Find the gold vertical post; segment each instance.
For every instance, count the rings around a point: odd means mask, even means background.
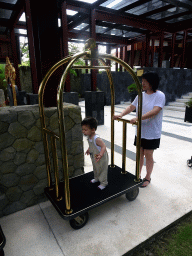
[[[53,72],[59,68],[61,66],[67,62],[71,59],[71,56],[68,57],[62,60],[57,63],[52,67],[50,69],[45,76],[43,80],[40,85],[38,93],[39,106],[39,110],[41,126],[42,133],[43,139],[44,148],[46,167],[47,175],[48,187],[50,190],[53,189],[52,181],[51,177],[50,166],[50,161],[48,144],[47,135],[45,130],[46,128],[45,117],[43,101],[43,97],[45,88],[48,81]]]
[[[114,122],[113,118],[114,114],[115,98],[115,93],[114,86],[113,82],[112,75],[109,69],[106,70],[107,73],[110,85],[111,97],[111,167],[115,167],[114,162]],[[107,65],[106,63],[103,59],[99,59],[102,63],[103,65]]]
[[[63,198],[59,196],[59,177],[58,162],[57,152],[56,143],[56,138],[53,136],[51,136],[51,144],[52,148],[53,164],[54,168],[55,182],[56,199],[58,201],[60,201],[61,199]]]
[[[126,170],[126,137],[127,129],[126,122],[123,122],[123,145],[122,160],[122,174],[126,174],[127,173]]]
[[[65,209],[66,214],[70,214],[74,211],[71,208],[70,194],[69,181],[68,165],[67,150],[66,146],[65,129],[64,120],[63,101],[63,91],[65,82],[69,71],[75,61],[80,58],[86,55],[86,52],[82,52],[84,53],[80,53],[73,56],[71,61],[70,62],[67,66],[62,76],[58,90],[57,95],[57,105],[58,113],[59,125],[60,139],[62,158],[63,167],[64,181],[64,189],[65,197],[66,211]]]

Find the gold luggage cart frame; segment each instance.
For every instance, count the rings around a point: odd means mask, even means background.
[[[137,76],[129,65],[117,57],[107,54],[98,54],[95,49],[95,43],[93,39],[89,39],[85,45],[85,51],[65,58],[57,63],[48,71],[39,88],[38,96],[39,98],[39,109],[45,156],[48,185],[45,189],[45,193],[58,212],[64,219],[69,220],[72,228],[77,229],[81,228],[88,222],[88,210],[89,210],[123,194],[126,194],[126,198],[131,201],[137,198],[139,191],[139,187],[142,183],[142,181],[139,177],[140,153],[141,126],[142,104],[142,87]],[[69,179],[68,168],[68,164],[65,134],[63,102],[63,94],[65,82],[69,71],[71,68],[78,69],[105,69],[107,73],[110,84],[111,92],[111,163],[108,168],[108,174],[109,184],[106,189],[99,191],[92,183],[90,186],[90,180],[93,176],[93,172],[88,173]],[[129,72],[137,86],[138,94],[138,112],[137,133],[136,158],[136,166],[135,175],[132,174],[126,171],[126,125],[131,121],[124,119],[117,119],[117,121],[123,122],[123,139],[122,162],[122,168],[115,165],[114,162],[114,120],[113,120],[115,101],[115,91],[110,68],[103,59],[117,62],[118,63]],[[57,107],[59,127],[59,136],[52,131],[48,130],[46,126],[43,102],[44,91],[47,83],[53,72],[64,64],[67,65],[60,81],[57,94]],[[60,181],[59,176],[56,140],[60,141],[62,157],[62,164],[64,177],[64,181]],[[48,137],[49,135],[51,139],[51,143],[55,181],[54,185],[51,176],[51,168],[49,152]],[[85,66],[78,66],[73,64],[80,58],[90,59],[91,65]],[[102,64],[98,66],[93,65],[95,59]]]

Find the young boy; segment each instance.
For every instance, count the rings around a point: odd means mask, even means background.
[[[95,118],[91,117],[87,117],[81,122],[82,130],[83,134],[88,137],[89,148],[87,150],[85,154],[90,155],[92,162],[93,165],[94,179],[91,180],[91,184],[92,183],[100,182],[100,185],[97,187],[101,190],[105,189],[108,184],[107,176],[108,174],[108,155],[106,150],[106,146],[99,136],[95,133],[97,128],[97,121]]]

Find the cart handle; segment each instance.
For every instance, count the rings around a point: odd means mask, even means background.
[[[115,120],[127,123],[130,123],[130,120],[125,119],[121,118],[118,118]],[[138,121],[137,121],[132,125],[138,125]]]

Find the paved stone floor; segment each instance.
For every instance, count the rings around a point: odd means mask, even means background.
[[[0,223],[7,239],[6,245],[4,249],[6,256],[78,256],[121,256],[123,255],[161,230],[192,210],[192,169],[188,167],[186,163],[192,154],[192,124],[188,123],[184,123],[184,112],[166,110],[166,107],[164,111],[161,145],[159,149],[154,152],[154,167],[151,184],[146,188],[141,188],[138,196],[134,201],[130,202],[123,195],[89,211],[89,220],[85,227],[79,230],[73,230],[67,221],[61,218],[49,201],[41,203],[22,211],[4,217],[0,219]],[[126,169],[133,174],[135,173],[135,148],[133,144],[135,129],[133,125],[128,125],[127,130],[127,154]],[[105,125],[99,126],[97,132],[105,142],[110,156],[110,106],[105,106]],[[115,164],[121,166],[122,160],[121,156],[122,146],[122,122],[115,122]],[[92,166],[89,157],[85,155],[85,172],[92,171]],[[126,104],[122,104],[115,107],[116,114],[120,112],[126,107]],[[83,118],[85,114],[84,103],[80,102]],[[131,118],[136,114],[132,113],[127,116],[127,120]],[[87,145],[86,138],[84,141],[84,146],[86,151]],[[145,177],[145,165],[141,176]]]

